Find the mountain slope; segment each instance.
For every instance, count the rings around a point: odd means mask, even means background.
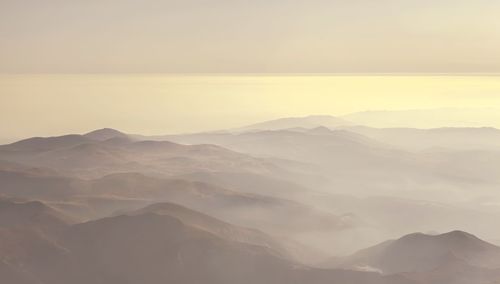
[[[86,264],[86,270],[95,274],[86,273],[74,278],[78,280],[72,283],[87,283],[91,280],[95,283],[148,283],[152,284],[169,282],[183,284],[200,283],[227,284],[274,283],[360,283],[412,283],[404,278],[384,278],[378,275],[352,272],[315,270],[300,266],[278,257],[264,247],[226,240],[206,231],[192,226],[172,217],[148,213],[134,216],[119,216],[74,226],[67,233],[66,245],[77,258],[79,264]]]
[[[448,264],[449,261],[454,261],[458,260],[463,261],[471,265],[488,269],[496,269],[500,268],[500,247],[487,243],[472,235],[461,231],[453,231],[439,235],[427,235],[419,233],[407,235],[397,240],[389,241],[361,251],[344,259],[340,260],[338,267],[351,268],[359,268],[368,267],[371,269],[379,270],[386,274],[394,274],[408,272],[425,272],[430,271]]]
[[[235,226],[199,212],[194,211],[182,206],[172,203],[156,203],[146,207],[126,214],[130,216],[135,216],[148,213],[152,213],[164,216],[169,216],[175,218],[188,225],[211,233],[221,238],[226,240],[262,246],[274,251],[279,256],[286,258],[292,258],[286,248],[265,234],[256,230]],[[285,244],[284,240],[282,243]]]
[[[450,254],[446,260],[442,264],[430,271],[424,272],[405,273],[404,275],[420,283],[431,284],[440,284],[444,283],[457,284],[490,284],[497,283],[500,278],[500,269],[490,269],[482,267],[474,266],[452,254]]]
[[[63,284],[67,283],[80,284],[94,283],[101,284],[127,284],[140,283],[153,284],[168,283],[187,284],[198,283],[217,284],[284,283],[395,284],[414,284],[404,276],[383,277],[377,274],[349,271],[312,269],[295,263],[283,257],[268,246],[257,245],[246,242],[255,236],[255,232],[242,230],[185,208],[170,204],[163,204],[149,207],[129,215],[124,215],[73,225],[65,225],[52,236],[28,228],[14,227],[0,227],[0,269],[2,280],[12,284],[35,284],[42,283]],[[32,208],[32,204],[25,204],[21,207]],[[45,223],[39,219],[36,219],[37,223]],[[246,237],[238,234],[250,235]]]
[[[1,145],[0,150],[8,151],[6,154],[9,152],[17,152],[24,151],[29,153],[36,152],[48,151],[61,148],[75,146],[83,143],[87,143],[93,140],[80,135],[72,134],[71,135],[67,135],[52,137],[35,137],[26,139],[6,145]]]
[[[153,203],[164,202],[174,203],[189,207],[231,223],[246,227],[256,228],[274,235],[283,236],[292,240],[307,233],[320,236],[326,238],[330,235],[353,227],[357,225],[350,220],[298,202],[282,198],[243,192],[205,183],[188,180],[153,177],[138,173],[126,173],[114,174],[91,180],[86,180],[56,176],[32,175],[21,172],[6,172],[0,171],[0,175],[3,185],[0,189],[0,194],[18,198],[29,199],[38,198],[80,220],[87,220],[105,217],[118,212],[130,211]],[[302,245],[316,243],[310,240],[301,241]],[[309,257],[308,251],[300,249],[304,257]],[[311,256],[316,256],[316,251]]]
[[[372,190],[380,189],[379,194],[389,189],[391,193],[400,191],[399,184],[408,184],[408,179],[415,183],[424,182],[440,182],[449,178],[429,170],[429,164],[426,160],[411,153],[398,150],[374,140],[350,131],[340,130],[326,130],[318,131],[314,129],[309,131],[280,130],[274,131],[260,131],[237,134],[219,134],[213,137],[194,135],[171,137],[173,140],[184,143],[202,143],[204,138],[206,143],[215,143],[236,151],[262,157],[273,157],[285,160],[293,160],[311,165],[312,172],[319,176],[330,177],[322,184],[314,184],[310,181],[303,178],[296,183],[301,182],[308,186],[320,187],[324,186],[351,193],[367,189],[366,184],[359,184],[359,180],[369,180]],[[395,189],[387,188],[392,185]]]

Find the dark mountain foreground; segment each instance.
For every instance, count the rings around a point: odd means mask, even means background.
[[[33,228],[33,224],[27,225],[25,221],[19,220],[18,224],[0,224],[0,253],[1,257],[0,270],[4,283],[15,284],[58,283],[100,283],[104,284],[143,283],[211,283],[215,284],[232,283],[323,283],[396,284],[417,283],[400,276],[383,276],[373,273],[342,270],[328,270],[311,268],[292,262],[272,247],[273,240],[258,231],[239,228],[180,206],[169,204],[158,204],[127,214],[74,225],[59,222],[65,229],[48,233]],[[13,206],[20,215],[30,214],[37,227],[50,228],[55,221],[45,217],[46,212],[52,213],[52,209],[42,203],[15,203],[4,200],[2,207]],[[42,208],[33,214],[33,206]]]

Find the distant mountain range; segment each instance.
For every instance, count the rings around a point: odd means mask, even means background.
[[[496,221],[500,216],[500,200],[496,194],[500,181],[496,170],[500,167],[500,131],[494,128],[446,128],[430,129],[400,128],[373,128],[326,116],[311,116],[303,118],[287,118],[224,131],[178,135],[154,136],[133,135],[106,128],[83,134],[29,138],[0,147],[0,276],[9,284],[62,283],[186,283],[239,283],[442,284],[491,284],[500,279],[500,248],[464,231],[469,231],[491,239],[500,239]],[[463,230],[440,234],[405,233],[412,232],[441,232],[457,229]]]
[[[488,127],[500,127],[500,113],[498,108],[491,107],[489,108],[447,108],[403,110],[378,110],[357,112],[339,116],[321,115],[315,115],[300,117],[283,118],[255,124],[241,128],[247,130],[255,129],[264,130],[273,130],[297,127],[312,128],[317,127],[321,125],[329,128],[343,126],[355,126],[355,125],[379,128],[413,128],[424,129],[450,127],[464,128],[475,127],[473,128]]]
[[[330,128],[334,128],[338,127],[351,125],[353,123],[343,119],[333,116],[323,115],[312,115],[314,116],[284,118],[268,121],[247,126],[238,129],[236,129],[240,131],[263,130],[278,130],[292,128],[314,128],[322,126]]]
[[[122,200],[115,206],[99,206],[99,208],[118,209],[125,204],[147,205],[147,201],[125,201],[124,197],[137,199],[145,192],[133,189],[138,193],[132,196],[112,185],[130,183],[138,187],[149,183],[151,178],[196,181],[237,192],[294,201],[313,208],[319,201],[316,193],[392,196],[409,200],[428,200],[444,204],[465,198],[478,201],[450,211],[458,211],[489,219],[500,214],[498,211],[492,212],[491,199],[482,200],[496,190],[499,181],[496,169],[500,164],[500,131],[492,128],[447,128],[427,130],[413,129],[380,129],[357,126],[344,126],[332,129],[322,126],[312,128],[296,127],[300,118],[293,118],[288,129],[236,131],[160,136],[153,137],[127,134],[113,129],[101,129],[85,134],[43,138],[31,138],[0,147],[0,169],[5,168],[9,173],[2,173],[5,179],[3,193],[22,197],[21,189],[34,198],[45,198],[55,192],[67,198],[81,194],[82,190],[82,179],[96,180],[117,174],[109,188],[116,188],[111,198],[100,193],[98,199],[85,197],[84,203],[100,204],[97,200],[107,200],[101,204],[110,205],[111,200]],[[386,220],[390,215],[377,214],[382,209],[374,199],[362,207],[326,206],[322,210],[337,216],[354,214],[357,223],[394,230]],[[263,229],[278,228],[270,222],[237,218],[230,221]],[[441,215],[428,225],[428,230],[434,230],[450,220],[449,213],[439,211]],[[452,223],[490,235],[492,231],[487,224],[480,228],[475,224],[466,221]],[[37,179],[32,176],[44,175],[52,181],[39,183],[44,190],[36,191],[33,187]],[[327,240],[310,239],[310,236],[301,235],[302,241],[322,247]],[[319,116],[306,118],[307,123],[337,120]],[[319,226],[300,221],[302,225],[292,228],[296,233],[299,228],[315,229]],[[349,253],[349,245],[331,247],[332,251]],[[353,228],[334,220],[331,228]],[[64,205],[68,208],[85,208],[78,202]],[[14,175],[19,175],[24,184],[11,183]],[[196,204],[183,203],[199,210],[209,210]],[[414,222],[407,229],[424,229]],[[89,211],[75,213],[88,219]],[[96,213],[93,218],[105,214],[93,207]],[[292,211],[274,211],[285,216]],[[208,212],[221,217],[221,212]],[[397,230],[392,233],[399,234],[406,231]],[[354,232],[360,237],[366,233]],[[351,238],[356,236],[349,235],[341,238]],[[63,184],[71,184],[70,190]],[[140,176],[148,177],[144,181]]]

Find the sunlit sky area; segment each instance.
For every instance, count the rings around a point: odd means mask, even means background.
[[[427,114],[425,118],[406,115],[405,122],[384,120],[369,122],[376,127],[500,126],[500,117],[493,115],[500,104],[500,57],[500,1],[484,0],[351,0],[272,0],[73,0],[1,0],[0,5],[0,92],[0,142],[30,136],[45,136],[110,127],[136,133],[157,134],[202,131],[235,127],[278,117],[323,114],[338,115],[371,110],[446,109],[467,109],[467,116],[456,112],[446,121]],[[442,110],[440,116],[452,115]]]
[[[236,127],[269,119],[291,116],[322,115],[340,115],[369,110],[397,110],[451,108],[468,109],[468,119],[475,119],[473,126],[500,126],[500,116],[485,116],[484,109],[500,107],[500,78],[495,76],[347,76],[309,75],[305,76],[259,75],[224,76],[220,75],[186,76],[144,74],[137,75],[0,75],[0,104],[1,138],[15,138],[38,135],[43,136],[67,133],[78,133],[105,127],[111,127],[132,133],[157,134],[202,131]],[[427,127],[442,126],[431,118],[416,118],[411,127]],[[393,122],[385,121],[373,126],[393,126]],[[459,121],[449,126],[461,126]],[[446,115],[446,111],[442,109],[441,114]]]

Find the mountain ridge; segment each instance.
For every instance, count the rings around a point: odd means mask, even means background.
[[[435,268],[444,265],[451,255],[455,258],[464,261],[468,264],[489,269],[500,269],[500,247],[494,245],[486,242],[471,234],[458,230],[436,235],[431,235],[420,233],[412,233],[395,240],[391,240],[360,251],[337,262],[338,267],[351,268],[367,266],[372,267],[381,271],[385,274],[392,274],[430,271]]]

